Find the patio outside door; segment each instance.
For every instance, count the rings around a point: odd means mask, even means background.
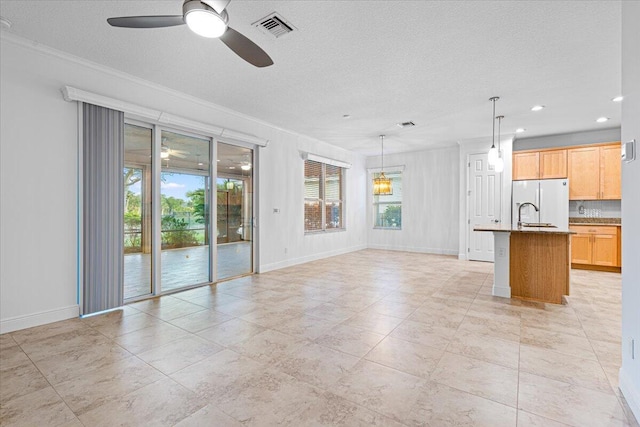
[[[164,129],[131,120],[125,124],[124,213],[124,299],[129,301],[252,273],[253,269],[253,149],[221,143],[214,144],[210,138],[184,132]],[[216,215],[211,219],[211,202],[216,202]],[[210,160],[216,156],[216,170]],[[215,169],[218,177],[212,180],[212,173]],[[216,243],[216,252],[210,249]],[[215,234],[211,230],[216,225]]]
[[[210,140],[163,130],[161,134],[161,156],[160,192],[161,214],[161,291],[169,291],[198,284],[210,282],[210,269],[209,202],[210,183],[209,166]]]
[[[151,125],[126,123],[125,128],[124,209],[124,299],[129,301],[200,284],[211,282],[210,241],[210,211],[211,181],[210,176],[211,140],[207,138],[159,129]]]
[[[217,279],[223,279],[253,273],[253,150],[246,148],[222,143],[218,143],[217,179],[216,183],[217,191]]]

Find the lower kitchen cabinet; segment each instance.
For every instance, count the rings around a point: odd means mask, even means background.
[[[570,229],[578,234],[572,235],[571,242],[571,258],[572,266],[576,268],[583,266],[587,268],[591,266],[600,267],[611,267],[615,269],[621,267],[620,260],[620,228],[617,226],[607,226],[571,225]]]

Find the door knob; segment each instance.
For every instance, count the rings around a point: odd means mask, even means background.
[[[500,220],[496,219],[492,222],[497,223],[499,223],[499,221]]]

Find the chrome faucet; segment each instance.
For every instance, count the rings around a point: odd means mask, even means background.
[[[534,204],[530,202],[521,203],[518,209],[518,218],[517,227],[520,228],[522,227],[521,217],[521,213],[522,207],[526,206],[527,205],[532,205],[536,212],[540,211],[539,210],[539,208]]]

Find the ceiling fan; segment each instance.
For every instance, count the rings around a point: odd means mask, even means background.
[[[161,150],[160,157],[163,159],[167,159],[170,157],[186,158],[188,153],[187,151],[177,149],[173,149],[168,146],[167,142],[167,138],[162,138],[161,145]]]
[[[248,38],[228,26],[228,15],[225,9],[231,0],[185,0],[183,4],[183,15],[177,15],[139,16],[115,17],[107,19],[108,23],[115,27],[138,28],[156,28],[176,26],[185,24],[196,34],[209,38],[219,38],[223,43],[244,60],[257,67],[266,67],[272,65],[273,61],[266,52]]]

